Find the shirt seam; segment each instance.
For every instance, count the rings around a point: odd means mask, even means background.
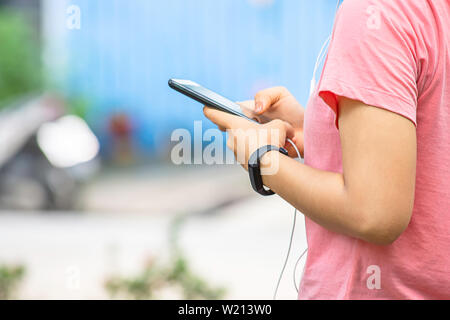
[[[334,78],[335,77],[324,76],[323,79],[327,79],[345,84],[346,86],[350,86],[356,88],[364,89],[378,94],[386,95],[392,98],[398,99],[402,101],[407,104],[408,104],[408,106],[414,109],[417,108],[411,102],[404,98],[400,96],[393,94],[389,92],[376,90],[376,89],[366,87],[352,84],[343,80]],[[319,92],[319,93],[325,91],[331,91],[329,90],[324,90],[320,87]]]

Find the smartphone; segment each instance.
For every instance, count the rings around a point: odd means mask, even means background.
[[[196,83],[190,80],[174,79],[170,79],[168,83],[171,88],[203,104],[219,110],[225,112],[238,116],[242,117],[250,121],[258,123],[255,119],[251,119],[242,113],[241,108],[238,104]]]

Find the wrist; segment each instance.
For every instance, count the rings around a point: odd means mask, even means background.
[[[271,150],[263,155],[260,159],[260,167],[262,170],[261,175],[267,175],[267,173],[265,169],[268,169],[272,167],[274,163],[278,162],[279,158],[280,158],[281,154],[279,151],[275,150]]]
[[[248,167],[249,175],[252,186],[254,190],[262,195],[266,196],[275,194],[269,189],[265,189],[264,184],[263,177],[266,176],[273,175],[278,173],[279,165],[279,154],[281,153],[287,155],[287,151],[283,148],[280,148],[273,145],[268,145],[261,147],[250,156],[248,163]]]

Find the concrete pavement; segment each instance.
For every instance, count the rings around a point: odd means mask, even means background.
[[[0,263],[24,263],[28,271],[19,296],[26,299],[91,299],[108,298],[103,286],[105,279],[112,274],[132,275],[138,272],[149,257],[156,257],[163,260],[168,256],[168,232],[171,220],[179,213],[187,214],[188,218],[181,230],[180,243],[193,270],[214,285],[225,286],[228,291],[226,299],[271,299],[275,285],[285,257],[292,225],[293,209],[276,196],[265,198],[254,195],[249,188],[247,178],[241,169],[234,167],[184,172],[168,173],[161,169],[154,172],[138,173],[139,179],[129,175],[118,176],[114,175],[101,179],[87,188],[83,202],[87,212],[79,213],[36,213],[0,212]],[[299,215],[291,258],[279,292],[279,298],[296,299],[292,270],[296,259],[306,246],[303,217]],[[298,279],[303,266],[303,261],[298,267]],[[180,179],[186,182],[184,186],[179,183]],[[171,297],[170,292],[163,297]]]

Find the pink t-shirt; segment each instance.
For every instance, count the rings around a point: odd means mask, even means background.
[[[412,121],[417,126],[417,172],[414,210],[410,223],[405,231],[393,244],[386,246],[374,245],[361,240],[329,231],[306,218],[307,237],[309,250],[299,294],[299,299],[450,299],[450,0],[344,0],[338,13],[328,54],[317,90],[312,96],[306,109],[305,122],[305,163],[312,167],[333,172],[342,172],[342,154],[338,129],[335,124],[337,106],[336,96],[343,96],[394,112]]]

